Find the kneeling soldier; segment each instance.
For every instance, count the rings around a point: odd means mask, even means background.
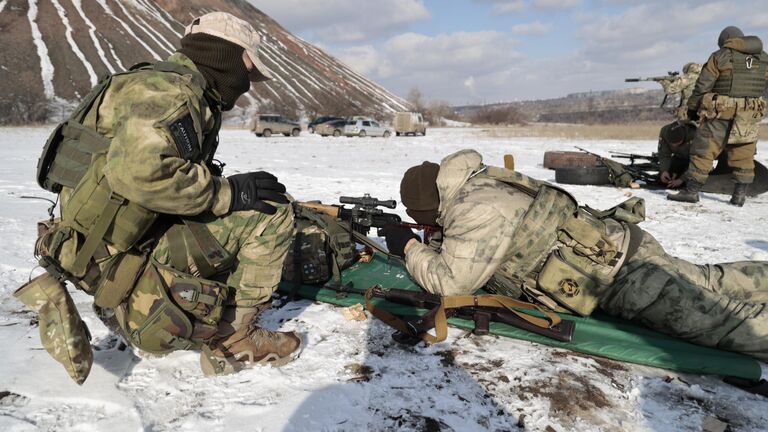
[[[636,224],[644,219],[643,200],[633,198],[610,210],[602,211],[578,206],[572,196],[556,186],[530,178],[516,172],[484,165],[480,154],[473,150],[464,150],[444,158],[440,165],[429,162],[407,169],[401,184],[401,199],[409,215],[421,224],[438,225],[443,229],[442,244],[436,248],[420,243],[413,231],[402,228],[387,228],[384,233],[390,252],[404,256],[409,273],[427,291],[444,296],[470,295],[483,286],[492,291],[514,297],[523,295],[553,309],[564,309],[586,317],[598,307],[612,315],[634,321],[658,331],[702,345],[745,353],[768,362],[768,262],[742,262],[708,265],[696,265],[667,254],[656,240]]]
[[[59,193],[62,204],[62,218],[46,225],[35,250],[48,273],[17,291],[17,297],[40,312],[43,343],[79,383],[85,379],[90,367],[90,345],[83,342],[85,331],[62,282],[69,281],[94,297],[95,307],[101,318],[130,343],[148,352],[163,353],[181,349],[201,349],[204,373],[231,373],[254,363],[285,364],[298,354],[302,339],[293,332],[274,332],[254,325],[257,314],[267,306],[281,276],[281,266],[293,233],[293,216],[283,185],[266,172],[249,172],[224,178],[214,160],[222,112],[233,108],[237,99],[250,88],[251,83],[272,78],[257,56],[260,38],[251,25],[227,13],[215,12],[196,18],[187,28],[179,50],[164,61],[141,65],[109,77],[96,86],[67,121],[61,124],[50,137],[39,164],[38,180],[44,188]],[[59,326],[64,332],[42,330]]]

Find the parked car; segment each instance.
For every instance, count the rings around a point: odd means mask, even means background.
[[[333,136],[337,137],[342,135],[343,130],[347,120],[343,119],[338,119],[322,123],[315,126],[315,133],[325,137],[326,136]]]
[[[315,133],[318,125],[331,121],[338,120],[344,120],[344,118],[335,116],[321,116],[316,118],[308,124],[308,129],[310,133]]]
[[[411,112],[399,112],[395,114],[394,121],[394,128],[397,136],[411,134],[415,135],[419,133],[425,136],[426,132],[426,124],[421,113]]]
[[[369,118],[370,119],[353,119],[347,120],[341,133],[346,136],[357,136],[361,137],[372,136],[380,136],[387,138],[392,134],[391,129],[381,124],[377,121]]]
[[[300,125],[298,122],[286,119],[285,117],[277,114],[261,114],[256,116],[252,130],[252,132],[259,136],[269,137],[273,134],[281,133],[286,136],[299,136],[301,131]]]

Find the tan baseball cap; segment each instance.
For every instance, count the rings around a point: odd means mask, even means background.
[[[255,66],[250,75],[250,81],[255,82],[270,80],[274,77],[269,70],[260,60],[258,54],[260,42],[260,37],[251,24],[228,13],[224,12],[213,12],[201,16],[195,19],[191,24],[186,27],[185,35],[197,33],[203,33],[218,37],[243,47],[248,56]]]

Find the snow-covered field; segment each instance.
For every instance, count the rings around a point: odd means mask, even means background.
[[[116,342],[91,312],[89,298],[77,292],[73,296],[93,335],[96,362],[86,384],[77,387],[41,347],[37,328],[29,325],[32,314],[10,295],[35,270],[32,255],[36,220],[46,218],[47,202],[20,198],[24,195],[45,196],[34,183],[36,162],[49,128],[0,129],[0,400],[0,431],[56,430],[89,431],[197,431],[474,430],[553,430],[698,431],[721,420],[736,430],[768,430],[768,400],[727,386],[716,377],[703,377],[585,357],[570,352],[506,338],[466,336],[465,332],[453,329],[447,342],[428,347],[404,348],[392,343],[389,329],[377,321],[349,322],[336,307],[304,301],[289,303],[279,301],[261,320],[266,327],[301,331],[309,341],[300,359],[280,369],[258,368],[230,376],[206,378],[199,372],[197,352],[180,352],[161,358],[116,348]],[[607,155],[609,150],[651,153],[656,141],[568,141],[560,139],[524,138],[500,139],[469,129],[429,129],[427,137],[369,138],[322,138],[304,133],[300,138],[257,138],[243,130],[225,130],[222,134],[219,158],[227,163],[226,174],[264,169],[276,174],[296,198],[336,203],[338,196],[368,193],[383,199],[397,199],[400,175],[410,166],[470,147],[481,151],[487,163],[501,165],[503,153],[514,154],[519,172],[554,182],[554,173],[541,167],[543,153],[548,150],[569,150],[576,144]],[[648,213],[644,228],[654,234],[671,253],[698,263],[739,260],[768,260],[768,194],[751,200],[740,210],[727,204],[728,197],[706,194],[700,204],[671,204],[661,191],[623,190],[610,187],[566,186],[583,203],[603,209],[623,201],[630,192],[646,198]],[[768,144],[760,144],[758,159],[767,163]]]

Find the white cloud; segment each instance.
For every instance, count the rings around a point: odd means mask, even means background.
[[[560,10],[569,9],[578,6],[581,2],[581,0],[533,0],[533,6],[538,8],[545,9],[553,9]]]
[[[462,103],[480,98],[497,100],[499,95],[497,86],[502,85],[516,67],[521,56],[515,49],[518,42],[504,33],[493,31],[478,32],[459,32],[431,36],[415,33],[406,33],[390,38],[377,50],[370,46],[332,52],[349,66],[373,79],[396,93],[403,95],[412,88],[419,88],[428,98],[448,100],[457,103]]]
[[[512,26],[511,30],[514,34],[525,35],[539,35],[548,33],[552,31],[552,25],[548,23],[543,23],[537,20],[532,22],[526,23],[517,24]]]
[[[527,6],[524,0],[473,0],[477,3],[492,4],[492,10],[494,15],[504,15],[511,14],[525,10]]]
[[[264,12],[290,31],[297,33],[308,33],[314,42],[330,43],[347,42],[364,42],[380,37],[395,34],[414,22],[427,19],[431,16],[422,0],[332,0],[316,1],[294,0],[248,0],[257,8]]]

